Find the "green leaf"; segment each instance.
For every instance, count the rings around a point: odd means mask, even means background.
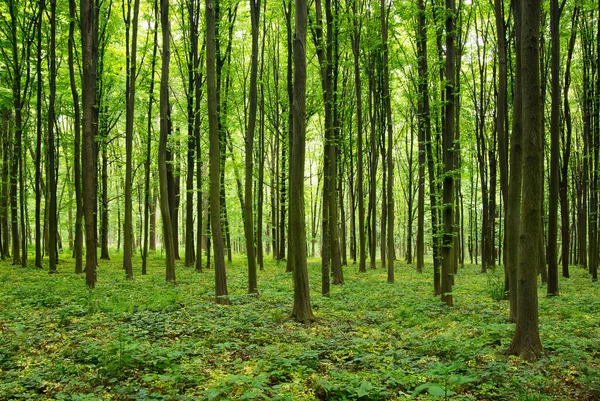
[[[425,383],[421,385],[420,385],[415,388],[411,394],[411,397],[415,398],[414,397],[430,387],[433,384],[429,383]]]
[[[472,382],[477,380],[477,378],[473,376],[455,375],[451,375],[449,379],[450,382],[455,385],[461,385],[467,383]]]
[[[437,385],[432,385],[427,388],[428,393],[433,396],[438,397],[444,397],[448,395],[451,395],[451,392]]]
[[[363,381],[362,381],[357,391],[357,395],[359,398],[365,396],[367,396],[373,388],[373,387],[369,382]]]

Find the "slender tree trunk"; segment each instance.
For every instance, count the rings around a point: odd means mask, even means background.
[[[569,204],[568,193],[569,171],[569,163],[571,150],[572,124],[570,106],[568,94],[571,80],[571,65],[577,32],[577,29],[572,29],[569,44],[568,54],[565,67],[563,91],[563,128],[562,132],[563,154],[560,179],[561,230],[562,246],[562,276],[569,279],[570,250],[574,248],[570,246],[569,217]],[[572,16],[572,27],[576,27],[579,13],[579,7],[575,7]]]
[[[417,228],[416,249],[417,271],[422,272],[424,264],[424,220],[425,210],[424,206],[425,192],[425,180],[426,134],[429,129],[429,116],[426,112],[425,104],[428,104],[427,67],[427,37],[425,17],[425,4],[423,0],[418,0],[418,24],[417,41],[418,63],[418,74],[419,78],[418,83],[418,122],[419,162],[419,181],[417,213]],[[435,214],[432,206],[432,219]],[[432,227],[435,233],[435,226]]]
[[[187,267],[193,266],[196,259],[194,237],[194,190],[195,154],[198,148],[195,143],[201,139],[196,136],[195,127],[195,120],[197,112],[195,108],[196,85],[201,85],[196,80],[198,65],[198,48],[199,40],[198,36],[199,22],[199,1],[193,0],[187,1],[187,8],[189,28],[190,48],[189,48],[187,69],[188,77],[187,100],[187,126],[188,130],[187,147],[186,201],[185,218],[185,248],[184,265]]]
[[[202,62],[202,58],[199,51],[195,51],[195,56],[195,94],[194,117],[194,134],[196,146],[196,169],[197,207],[196,211],[197,225],[197,238],[196,247],[197,253],[195,263],[195,270],[202,273],[202,247],[204,238],[203,233],[204,196],[202,189],[203,165],[201,155],[201,113],[202,87],[203,75],[201,71]],[[200,25],[200,2],[197,3],[197,24]]]
[[[551,148],[550,163],[550,177],[549,194],[548,217],[548,241],[547,246],[548,268],[548,278],[547,295],[559,295],[558,278],[558,248],[557,244],[558,222],[559,182],[559,162],[560,145],[559,141],[560,101],[560,83],[559,79],[560,49],[560,32],[558,31],[560,22],[560,11],[558,0],[550,0],[551,52],[551,91],[550,144]]]
[[[74,140],[74,162],[73,167],[76,204],[75,235],[74,247],[75,267],[75,273],[83,273],[83,233],[82,229],[83,219],[83,198],[81,184],[81,115],[78,90],[75,78],[74,35],[76,24],[76,7],[75,0],[69,0],[69,14],[70,18],[69,27],[68,52],[70,86],[73,100],[74,126],[75,135]]]
[[[245,141],[245,201],[244,208],[245,212],[244,221],[244,229],[246,240],[246,250],[248,262],[248,293],[258,293],[254,235],[254,230],[253,195],[252,191],[253,181],[253,160],[255,128],[256,124],[257,104],[258,52],[258,36],[260,12],[260,0],[250,0],[251,27],[252,33],[251,71],[250,76],[250,91],[248,125]]]
[[[210,218],[213,245],[214,249],[215,277],[215,288],[216,302],[222,304],[229,304],[224,257],[223,237],[222,233],[220,212],[221,208],[220,189],[220,164],[221,154],[219,136],[219,125],[217,89],[215,66],[215,26],[216,22],[215,13],[215,5],[212,0],[206,0],[206,69],[209,121],[210,149]]]
[[[81,11],[80,15],[82,35],[82,61],[83,67],[82,100],[83,117],[82,132],[82,171],[96,172],[96,147],[94,135],[95,112],[96,80],[98,56],[98,17],[93,0],[81,0]],[[86,285],[91,288],[95,287],[96,279],[96,267],[97,263],[95,221],[96,197],[96,173],[82,175],[83,208],[85,223],[86,263],[85,267],[86,275]]]
[[[364,186],[363,135],[362,86],[361,80],[360,61],[360,37],[361,28],[360,19],[354,18],[352,45],[354,61],[354,75],[356,103],[357,129],[357,191],[359,218],[358,224],[359,238],[359,272],[366,272],[366,248],[365,225]],[[360,12],[363,8],[361,2],[359,7],[359,0],[353,1],[353,12],[357,18]]]
[[[156,60],[158,43],[158,1],[154,0],[154,10],[155,24],[153,30],[153,44],[150,79],[148,109],[146,150],[145,167],[144,219],[144,235],[142,258],[142,275],[147,274],[147,264],[149,241],[149,229],[151,213],[151,199],[152,193],[150,181],[151,173],[151,149],[153,124],[152,115],[154,99],[154,93]]]
[[[101,223],[100,233],[101,241],[101,254],[100,259],[105,260],[110,260],[109,251],[108,239],[109,229],[109,221],[108,206],[109,202],[108,193],[108,146],[107,142],[108,132],[107,125],[105,119],[107,117],[101,117],[102,126],[101,130],[103,139],[102,146],[101,186],[101,211],[100,209]],[[121,225],[119,214],[117,228],[119,233],[118,250],[120,247],[121,242],[120,239]],[[116,204],[119,204],[118,199]]]
[[[258,192],[257,197],[257,226],[256,231],[257,261],[260,271],[264,270],[264,257],[263,234],[263,224],[264,190],[265,149],[265,92],[263,79],[264,65],[264,59],[265,41],[267,33],[266,26],[266,18],[263,18],[263,31],[261,51],[261,61],[259,78],[261,99],[259,103],[260,111],[259,146],[258,153],[258,179],[257,188]],[[263,16],[266,12],[266,0],[263,0]]]
[[[128,68],[127,73],[126,98],[126,155],[125,190],[124,220],[124,247],[123,266],[128,279],[133,278],[132,256],[133,252],[133,227],[132,216],[133,212],[132,201],[133,145],[133,138],[136,86],[137,60],[137,40],[139,8],[139,0],[134,0],[133,11],[133,20],[130,19],[131,11],[131,2],[128,0],[127,5],[127,20],[126,24],[127,34],[129,38],[129,26],[131,25],[132,32],[130,49],[127,47],[127,54],[128,58],[127,63]]]
[[[3,258],[10,258],[10,246],[11,242],[10,233],[10,205],[9,196],[10,180],[9,169],[11,161],[11,137],[8,122],[8,118],[6,115],[2,120],[3,155],[2,172],[2,200],[1,204],[2,208],[2,240]]]
[[[166,281],[175,283],[175,241],[171,218],[171,212],[167,173],[167,141],[170,134],[169,109],[169,72],[170,48],[169,0],[160,0],[161,10],[162,46],[162,60],[160,94],[160,137],[158,154],[158,158],[160,193],[160,206],[163,228],[163,240],[166,253]]]
[[[455,0],[446,0],[447,15],[446,20],[446,59],[445,88],[446,92],[445,119],[443,142],[444,175],[443,182],[443,200],[444,204],[443,215],[442,261],[441,284],[441,300],[451,307],[453,303],[452,289],[453,277],[453,257],[452,253],[454,232],[453,226],[454,220],[454,163],[455,159],[454,150],[454,123],[455,113],[454,109],[456,96],[454,92],[455,74],[455,38],[456,34],[455,13]]]
[[[39,14],[37,24],[37,81],[37,121],[36,132],[37,136],[36,141],[35,169],[36,173],[35,189],[36,195],[35,215],[36,219],[35,226],[35,267],[42,268],[42,239],[41,226],[42,222],[41,217],[41,201],[42,195],[40,186],[41,176],[41,163],[42,141],[42,123],[43,119],[42,114],[43,89],[42,70],[42,27],[43,15],[46,7],[45,0],[40,0],[39,5]]]
[[[57,270],[57,246],[56,248],[58,227],[57,218],[57,188],[55,164],[56,160],[55,151],[55,114],[56,90],[56,0],[50,0],[50,39],[49,48],[50,69],[49,73],[50,77],[50,90],[48,114],[48,185],[50,198],[49,201],[49,272],[54,274]]]
[[[389,8],[391,4],[386,8],[384,0],[381,0],[380,4],[381,10],[381,29],[383,57],[383,99],[385,106],[386,123],[387,133],[387,230],[387,234],[386,238],[387,244],[387,283],[393,283],[394,281],[394,216],[394,207],[393,188],[394,184],[393,175],[394,167],[393,152],[393,135],[392,114],[390,88],[389,82],[388,37]],[[382,231],[382,238],[385,236]]]

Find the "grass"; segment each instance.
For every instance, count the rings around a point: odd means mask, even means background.
[[[386,284],[386,272],[380,269],[358,274],[356,266],[345,267],[345,285],[333,287],[330,298],[320,297],[320,261],[309,261],[312,303],[318,322],[306,327],[289,320],[292,303],[292,282],[283,265],[269,261],[264,272],[259,272],[259,296],[247,295],[244,257],[239,255],[227,269],[231,306],[215,305],[212,269],[200,274],[177,264],[177,285],[165,284],[163,263],[157,254],[149,263],[149,275],[140,276],[141,262],[135,262],[134,280],[125,280],[119,259],[99,262],[97,289],[86,290],[84,276],[74,274],[74,261],[64,256],[56,276],[33,268],[24,269],[0,261],[0,399],[110,400],[237,400],[241,399],[300,400],[324,399],[339,400],[454,399],[479,400],[596,400],[600,398],[600,289],[580,267],[572,267],[572,279],[561,281],[561,296],[548,298],[540,286],[540,332],[545,351],[539,362],[529,364],[503,354],[513,336],[514,326],[507,321],[508,301],[499,301],[497,283],[501,280],[502,270],[481,275],[477,266],[465,266],[458,274],[454,288],[455,306],[449,309],[432,296],[431,265],[420,275],[413,266],[397,263],[395,285]]]

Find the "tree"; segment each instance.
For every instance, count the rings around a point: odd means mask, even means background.
[[[93,0],[81,0],[81,8],[80,15],[81,23],[83,76],[82,83],[82,171],[96,172],[96,146],[94,136],[94,126],[97,114],[94,107],[96,94],[96,79],[98,56],[98,14]],[[95,287],[96,279],[96,268],[97,264],[95,218],[97,183],[95,173],[83,175],[82,183],[83,203],[83,209],[85,221],[86,262],[85,266],[86,278],[86,285],[91,288]]]
[[[417,36],[418,80],[418,118],[419,164],[419,180],[417,238],[416,252],[417,266],[417,271],[421,272],[424,265],[424,216],[425,212],[424,208],[425,176],[426,142],[428,143],[430,136],[429,103],[429,98],[427,72],[427,35],[425,19],[425,4],[423,0],[418,0],[418,29]],[[431,205],[432,227],[434,231],[434,245],[435,243],[435,232],[436,214],[434,206],[435,193],[431,193]],[[433,172],[433,161],[431,161],[429,170],[430,174]],[[427,152],[428,154],[427,158],[431,160],[431,152]],[[437,263],[436,259],[434,254],[434,263]],[[430,182],[434,179],[430,176]],[[430,189],[435,188],[431,184]]]
[[[295,251],[289,256],[293,272],[294,294],[294,303],[292,315],[298,322],[309,323],[315,319],[311,309],[306,254],[306,228],[304,212],[304,176],[306,121],[306,51],[307,13],[306,0],[295,0],[296,13],[295,18],[295,27],[293,52],[294,58],[294,80],[293,84],[294,94],[292,108],[294,127],[291,131],[290,142],[290,173],[289,177],[290,199],[290,247]]]
[[[562,10],[559,6],[558,0],[550,0],[551,47],[551,90],[550,145],[551,149],[550,162],[550,179],[549,194],[548,217],[548,240],[547,247],[548,269],[548,277],[547,294],[556,296],[559,295],[558,278],[558,249],[557,244],[558,222],[559,182],[559,162],[560,145],[559,141],[560,99],[560,79],[559,75],[560,59],[560,15]]]
[[[257,96],[258,56],[258,37],[260,10],[260,0],[250,0],[251,27],[252,33],[251,71],[250,80],[250,91],[248,125],[245,141],[245,204],[244,229],[246,240],[246,250],[248,262],[248,293],[258,293],[257,285],[254,232],[253,193],[252,189],[253,183],[253,162],[254,142],[257,108]]]
[[[210,164],[210,220],[214,253],[215,275],[215,288],[216,302],[220,304],[230,304],[228,296],[224,256],[223,238],[220,213],[221,209],[220,184],[221,152],[220,148],[217,88],[215,65],[215,25],[216,21],[215,14],[215,6],[219,5],[212,0],[206,0],[206,71],[208,106],[210,148],[209,152]]]
[[[160,0],[161,10],[162,46],[162,62],[160,92],[160,137],[158,155],[159,183],[160,183],[160,205],[163,227],[163,238],[166,256],[166,282],[175,282],[175,241],[171,219],[171,213],[167,175],[167,143],[170,132],[169,109],[169,72],[170,48],[169,0]]]
[[[147,270],[147,260],[149,243],[149,226],[152,190],[150,181],[151,173],[151,154],[152,132],[153,125],[152,114],[154,99],[155,72],[158,41],[157,35],[158,31],[158,0],[154,0],[153,8],[154,12],[153,43],[150,78],[149,92],[148,109],[146,149],[145,168],[144,210],[144,225],[142,259],[142,275],[146,274]],[[155,215],[153,212],[152,216],[155,220]]]
[[[37,101],[36,147],[36,156],[35,161],[36,167],[35,190],[36,194],[35,217],[36,217],[35,234],[36,238],[35,243],[36,253],[34,265],[39,268],[42,268],[42,241],[41,228],[42,224],[41,215],[41,200],[42,196],[41,187],[41,163],[42,141],[42,123],[43,119],[42,112],[43,81],[42,77],[42,28],[43,16],[45,9],[45,0],[41,0],[39,4],[39,15],[37,25],[37,63],[36,67],[37,71]]]
[[[56,161],[55,152],[55,115],[56,93],[56,77],[57,73],[56,62],[56,0],[50,0],[50,49],[49,53],[50,63],[50,94],[48,112],[48,180],[47,178],[50,198],[49,203],[48,212],[49,250],[49,269],[50,273],[56,273],[57,255],[57,233],[58,229],[57,218],[57,191],[56,172],[55,165]]]
[[[357,139],[357,192],[359,216],[359,272],[366,272],[366,249],[365,226],[364,189],[363,148],[363,126],[362,89],[360,65],[360,60],[361,18],[359,17],[362,12],[362,1],[359,9],[359,0],[356,0],[352,3],[354,16],[353,21],[352,46],[354,65],[354,75],[356,103]]]
[[[70,85],[73,102],[74,124],[74,161],[73,165],[76,205],[75,234],[74,246],[75,266],[75,273],[83,273],[83,233],[82,229],[83,217],[83,201],[81,177],[81,111],[79,101],[79,94],[75,74],[75,60],[74,53],[75,41],[74,36],[76,25],[76,7],[75,0],[69,0],[69,15],[70,19],[69,26],[68,52],[69,76]]]
[[[533,0],[521,0],[521,83],[523,143],[523,164],[527,166],[527,174],[523,175],[522,182],[521,221],[519,243],[519,257],[517,291],[517,309],[515,334],[508,350],[508,354],[517,355],[525,360],[536,360],[542,352],[542,346],[539,335],[538,318],[537,275],[540,268],[539,241],[543,234],[540,222],[543,178],[542,171],[542,133],[539,58],[540,2]]]
[[[454,231],[453,227],[454,221],[454,174],[455,162],[454,123],[455,113],[454,108],[456,96],[454,92],[455,74],[455,38],[456,34],[455,13],[455,0],[446,0],[446,47],[445,98],[446,102],[445,109],[445,123],[443,137],[443,156],[444,166],[443,189],[443,227],[442,250],[442,268],[441,293],[442,301],[450,306],[453,304],[452,289],[454,269],[452,252]]]
[[[392,114],[389,78],[388,42],[388,33],[389,13],[391,2],[386,10],[384,0],[381,0],[380,4],[381,22],[381,34],[383,58],[383,95],[385,106],[386,123],[387,133],[387,166],[388,170],[387,175],[387,230],[387,269],[388,273],[387,278],[388,283],[394,283],[394,278],[394,213],[393,188],[394,183],[393,176],[394,167],[393,152],[393,135]],[[384,234],[382,231],[382,238]]]
[[[134,0],[133,11],[133,20],[131,20],[131,1],[127,0],[127,14],[125,19],[127,56],[126,65],[127,69],[126,96],[126,150],[125,197],[124,246],[123,266],[128,280],[133,277],[132,255],[133,253],[132,193],[133,153],[133,137],[137,70],[137,38],[138,32],[139,0]],[[129,33],[130,25],[132,30],[131,41],[129,45]]]

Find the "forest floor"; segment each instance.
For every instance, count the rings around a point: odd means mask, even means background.
[[[477,266],[468,265],[460,269],[454,289],[455,307],[444,307],[432,293],[432,266],[427,264],[424,274],[416,274],[414,265],[396,264],[396,284],[387,284],[383,268],[359,274],[355,265],[345,267],[345,285],[333,287],[330,298],[320,296],[320,261],[309,261],[312,307],[318,321],[306,327],[289,319],[293,299],[291,276],[285,273],[285,265],[269,261],[264,272],[259,272],[260,296],[246,295],[246,268],[241,254],[227,269],[231,307],[214,304],[213,270],[197,273],[180,263],[177,267],[177,285],[166,284],[159,254],[149,264],[149,275],[140,276],[140,261],[135,262],[134,280],[125,280],[119,255],[113,255],[113,261],[100,261],[97,288],[87,291],[84,276],[74,274],[74,261],[61,253],[62,260],[55,275],[36,269],[11,266],[9,261],[0,262],[0,399],[111,400],[237,400],[241,399],[296,400],[327,399],[336,400],[457,399],[474,400],[600,400],[600,283],[593,283],[582,267],[571,267],[572,279],[560,281],[561,297],[547,298],[544,286],[539,289],[540,331],[545,353],[537,363],[528,363],[504,355],[514,333],[514,325],[508,322],[508,301],[494,299],[502,296],[503,270],[481,274]]]

